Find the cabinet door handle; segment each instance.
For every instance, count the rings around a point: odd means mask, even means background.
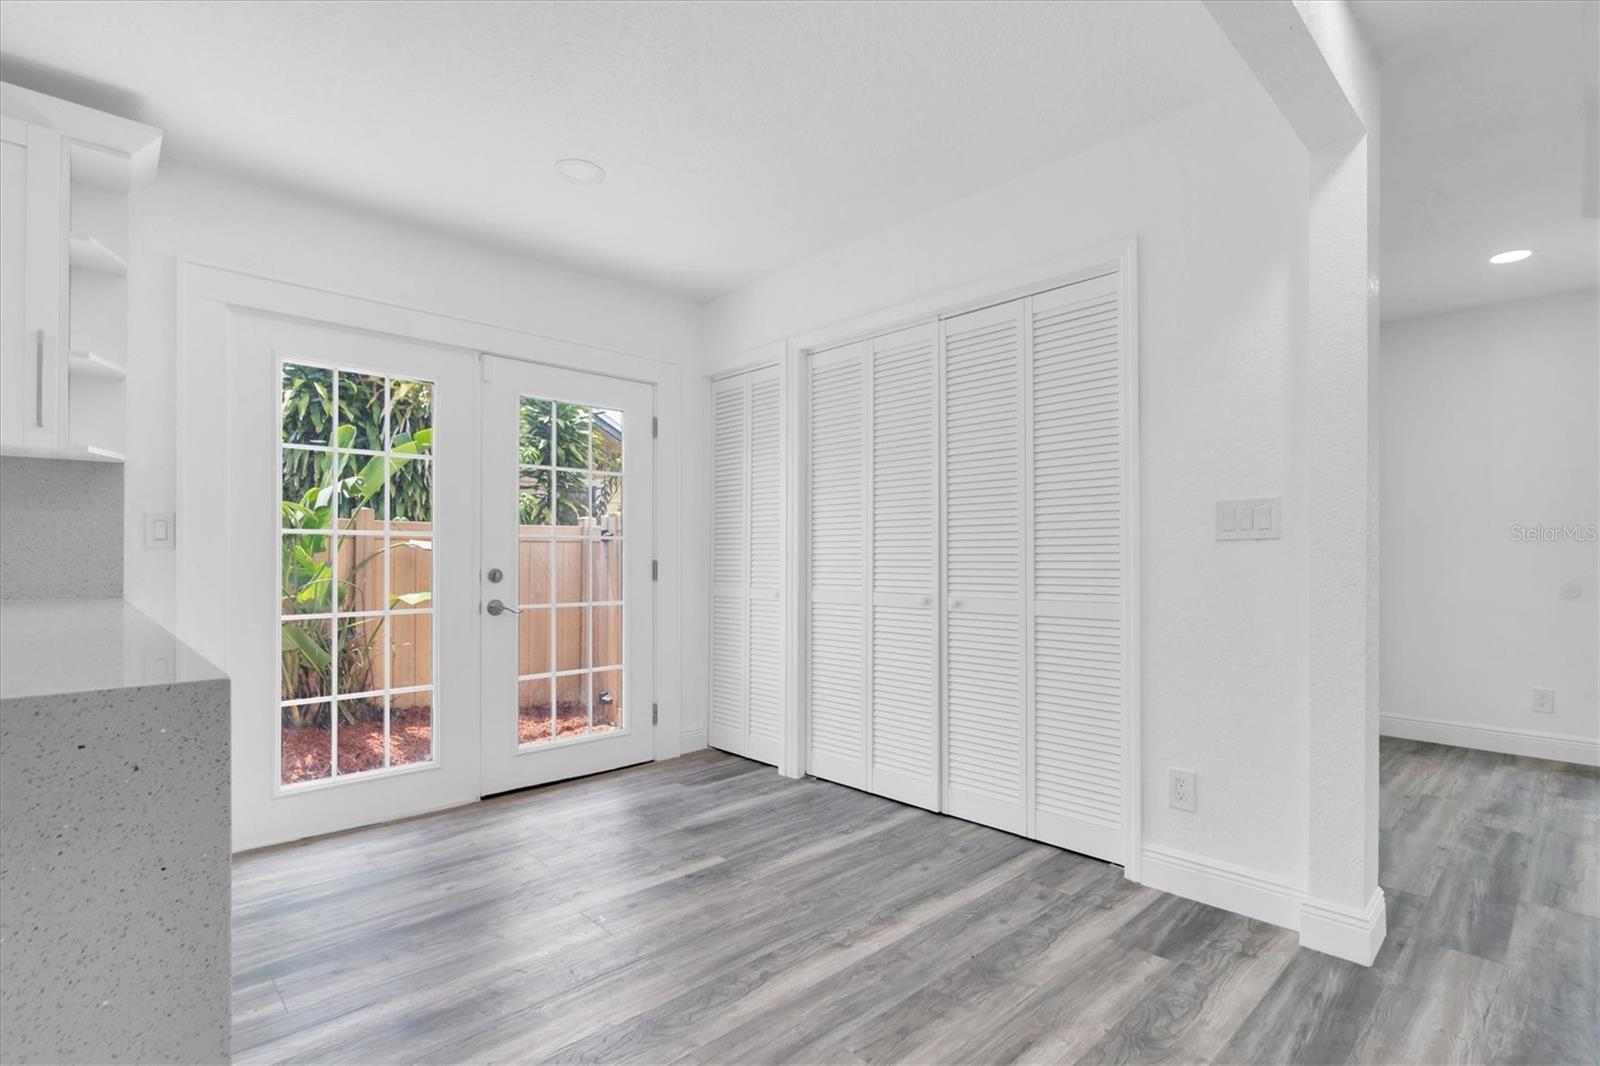
[[[35,329],[36,343],[36,426],[42,429],[45,425],[44,416],[45,376],[45,334],[43,329]]]

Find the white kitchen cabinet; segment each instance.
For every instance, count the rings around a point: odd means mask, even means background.
[[[62,427],[62,401],[66,394],[63,340],[66,329],[66,263],[67,189],[66,148],[59,132],[0,115],[0,443],[8,447],[47,449],[57,444]]]
[[[0,82],[0,334],[0,454],[119,462],[124,452],[127,349],[127,191],[153,178],[162,136],[155,128]]]

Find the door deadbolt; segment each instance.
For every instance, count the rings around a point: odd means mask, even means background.
[[[486,575],[488,581],[492,583],[498,583],[503,580],[504,575],[503,571],[499,568],[491,568]]]

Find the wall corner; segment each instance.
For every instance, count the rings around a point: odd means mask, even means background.
[[[1350,908],[1331,901],[1307,897],[1301,902],[1299,928],[1300,943],[1303,947],[1365,966],[1371,966],[1386,938],[1386,905],[1382,888],[1377,888],[1365,907],[1360,909]]]

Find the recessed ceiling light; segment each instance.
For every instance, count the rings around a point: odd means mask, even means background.
[[[556,174],[564,180],[575,185],[591,186],[600,184],[605,178],[605,171],[597,164],[588,160],[577,158],[565,158],[557,161],[555,165]]]
[[[1500,265],[1518,262],[1527,259],[1533,254],[1531,250],[1525,249],[1507,251],[1491,256],[1489,262],[1495,265]]]

